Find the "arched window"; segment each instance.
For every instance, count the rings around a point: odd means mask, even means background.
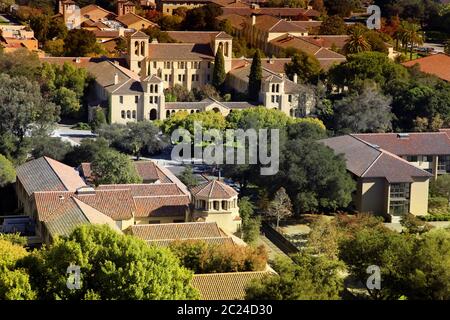
[[[196,111],[193,110],[191,110],[190,113],[192,114]]]
[[[125,112],[123,109],[121,112],[121,116],[124,120],[126,116],[125,117]]]
[[[170,112],[168,109],[166,112],[166,118],[169,118],[170,116]]]
[[[154,87],[155,89],[155,93],[158,93],[158,85],[155,85]]]
[[[225,200],[223,200],[222,203],[222,208],[225,210],[229,209],[228,206],[228,202]]]
[[[156,109],[152,109],[150,110],[149,119],[152,120],[156,120],[157,118],[157,111]]]
[[[141,41],[141,46],[140,51],[142,56],[146,55],[145,54],[144,49],[145,51],[145,42],[143,41]]]
[[[272,90],[270,91],[275,92],[275,84],[272,84]]]
[[[279,86],[281,85],[277,84],[276,87],[276,92],[279,92]]]
[[[135,119],[136,119],[136,112],[134,109],[132,112],[132,118]]]
[[[215,201],[214,200],[213,205],[214,210],[218,210],[216,211],[220,210],[220,203],[219,201]]]
[[[172,110],[171,113],[174,114],[175,112],[175,110]]]
[[[151,84],[150,87],[150,93],[153,93],[153,84]]]
[[[139,53],[139,42],[137,41],[135,41],[135,54],[138,55]]]
[[[128,109],[127,114],[127,118],[131,118],[131,113]]]

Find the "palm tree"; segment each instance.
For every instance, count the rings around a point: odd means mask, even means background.
[[[365,37],[365,31],[363,27],[358,26],[356,27],[351,30],[350,35],[345,44],[343,49],[346,54],[352,54],[371,50],[371,46],[370,45]]]
[[[422,45],[423,43],[423,32],[420,31],[420,26],[417,24],[405,21],[404,20],[401,24],[401,28],[403,33],[403,41],[406,45],[405,50],[406,51],[409,44],[410,56],[410,60],[412,60],[413,49],[415,45]]]

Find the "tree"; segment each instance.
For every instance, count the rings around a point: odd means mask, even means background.
[[[212,83],[215,88],[220,91],[222,88],[225,81],[226,76],[224,62],[223,50],[221,46],[219,46],[215,56],[214,68],[213,72]]]
[[[198,185],[198,181],[194,175],[193,172],[192,166],[186,166],[182,173],[177,177],[181,180],[182,184],[183,182],[189,189]]]
[[[187,11],[186,16],[183,22],[183,30],[195,30],[199,31],[208,30],[218,30],[217,22],[216,21],[216,17],[222,14],[220,6],[214,3],[209,3],[209,4],[196,8]]]
[[[141,121],[137,122],[129,122],[125,125],[119,124],[104,125],[98,130],[99,136],[105,138],[110,142],[111,146],[122,152],[136,156],[138,158],[142,155],[151,155],[161,151],[166,147],[167,143],[164,137],[159,135],[159,128],[149,121]]]
[[[374,299],[398,299],[405,294],[404,289],[410,273],[414,270],[411,261],[414,243],[414,239],[410,236],[399,234],[386,228],[365,228],[356,232],[353,238],[342,239],[340,246],[340,259],[345,262],[351,275],[360,281],[366,288],[370,296]],[[368,279],[367,268],[372,265],[380,267],[382,282],[380,289],[370,287]]]
[[[354,27],[350,32],[350,36],[346,41],[345,46],[344,44],[343,50],[347,55],[350,54],[354,54],[366,51],[370,51],[371,47],[369,43],[365,37],[365,31],[363,27]]]
[[[93,161],[97,156],[97,154],[106,152],[109,148],[109,144],[107,140],[100,137],[94,140],[92,139],[85,139],[81,140],[80,145],[74,146],[72,150],[67,153],[64,158],[63,162],[70,166],[77,167],[82,163],[89,163]]]
[[[252,61],[249,77],[248,90],[248,95],[250,100],[253,101],[259,101],[259,95],[261,88],[262,71],[261,64],[261,59],[259,50],[256,50],[254,55]]]
[[[317,82],[321,71],[321,67],[319,62],[317,58],[307,53],[302,51],[298,51],[298,53],[294,54],[289,63],[285,64],[284,70],[287,76],[293,81],[294,75],[297,75],[300,82],[302,83],[313,82]]]
[[[24,77],[11,77],[6,74],[0,74],[0,152],[12,159],[17,159],[21,161],[25,158],[27,150],[27,137],[41,130],[47,130],[54,122],[58,120],[59,108],[54,104],[45,100],[40,93],[40,89],[37,83],[31,81]]]
[[[69,31],[64,43],[64,47],[65,55],[71,57],[81,57],[100,53],[100,49],[97,43],[95,35],[92,31],[84,29],[73,29]]]
[[[31,300],[35,298],[35,293],[32,289],[29,282],[29,278],[25,271],[17,266],[19,261],[29,254],[23,246],[11,242],[2,237],[0,240],[0,300]]]
[[[29,81],[37,80],[39,73],[41,64],[39,58],[36,53],[31,52],[25,48],[20,48],[11,53],[0,53],[0,67],[1,73],[5,73],[13,77],[17,77],[22,76],[28,78]]]
[[[185,86],[178,84],[176,84],[172,87],[168,88],[164,90],[165,96],[170,95],[174,97],[176,99],[172,102],[178,101],[183,102],[188,102],[195,101],[195,97],[193,93],[194,92],[189,92]],[[171,102],[174,99],[170,99]]]
[[[345,97],[334,104],[334,118],[336,125],[336,130],[342,133],[386,132],[392,130],[393,115],[391,111],[391,107],[392,99],[384,95],[375,88],[366,87],[361,94],[356,93],[356,94]]]
[[[249,197],[241,197],[238,202],[239,212],[242,221],[241,232],[241,236],[245,242],[249,243],[253,243],[259,238],[261,223],[261,218],[254,215],[254,206]]]
[[[432,179],[430,182],[430,196],[433,197],[445,197],[450,203],[450,175],[439,175],[436,179]]]
[[[369,79],[373,82],[377,83],[384,90],[392,87],[392,83],[396,81],[404,80],[408,78],[408,72],[404,67],[393,62],[385,54],[378,52],[364,52],[356,54],[349,55],[346,62],[332,67],[329,71],[329,80],[332,83],[341,87],[347,86],[352,90],[359,89],[363,83]]]
[[[319,31],[320,29],[319,34],[328,35],[345,35],[347,32],[347,28],[343,19],[343,18],[337,15],[332,15],[334,16],[329,16],[325,19],[321,25]]]
[[[0,0],[0,11],[3,11],[7,9],[12,5],[15,4],[15,0]]]
[[[13,164],[7,159],[4,155],[0,154],[0,187],[4,187],[8,184],[15,182],[16,174]]]
[[[292,215],[292,204],[290,199],[285,190],[282,186],[275,194],[273,199],[270,203],[267,213],[268,215],[276,218],[276,227],[278,230],[280,220],[288,217]]]
[[[413,56],[413,50],[415,45],[422,45],[423,43],[423,37],[424,39],[423,33],[419,30],[421,29],[420,25],[406,21],[402,21],[400,28],[401,28],[402,35],[402,39],[403,41],[406,45],[405,49],[407,48],[409,43],[410,60],[412,60]]]
[[[421,234],[429,231],[434,227],[429,224],[423,221],[412,214],[411,215],[410,213],[403,216],[400,222],[402,227],[403,227],[403,232],[405,232],[413,234]]]
[[[291,255],[292,261],[286,258],[278,258],[273,266],[278,275],[273,275],[267,276],[261,280],[253,281],[246,289],[246,300],[335,300],[340,298],[340,294],[343,289],[343,280],[339,274],[343,269],[343,264],[338,261],[328,259],[322,256],[314,256],[306,253]]]
[[[348,17],[354,9],[362,7],[361,6],[361,1],[359,0],[324,0],[324,4],[326,8],[328,15],[338,15],[342,17]]]
[[[280,171],[273,179],[266,182],[264,186],[272,190],[281,186],[285,186],[293,204],[296,213],[309,212],[318,212],[318,210],[331,211],[340,208],[345,208],[351,201],[351,195],[355,187],[355,183],[347,172],[345,162],[341,155],[335,155],[332,150],[319,142],[313,141],[309,139],[294,139],[288,141],[280,151]],[[320,162],[320,166],[316,165]]]
[[[311,232],[308,234],[307,245],[308,252],[315,255],[323,255],[329,259],[336,260],[339,254],[339,247],[340,233],[335,223],[323,216],[319,216],[313,222],[310,226]]]
[[[99,106],[98,106],[93,109],[93,117],[91,121],[90,122],[90,126],[95,133],[99,128],[100,128],[107,123],[105,113],[103,108]]]
[[[55,57],[63,56],[64,54],[64,40],[62,39],[58,39],[54,40],[50,40],[46,41],[43,49],[44,51],[52,56],[57,56]]]
[[[234,272],[261,271],[265,269],[267,261],[267,252],[264,246],[255,247],[251,246],[237,246],[233,244],[209,244],[200,240],[186,240],[184,241],[174,241],[169,245],[169,249],[179,258],[181,265],[191,270],[195,273],[215,273]]]
[[[45,156],[49,157],[58,161],[62,161],[65,157],[67,153],[71,151],[72,148],[70,143],[62,140],[58,137],[40,136],[34,137],[32,143],[33,149],[31,153],[35,159]]]
[[[189,114],[189,113],[182,111],[177,112],[169,118],[164,121],[162,125],[163,132],[167,134],[171,134],[175,130],[181,128],[188,130],[193,136],[194,132],[194,126],[196,122],[201,123],[203,130],[214,129],[222,130],[225,129],[226,125],[225,117],[221,113],[217,112],[211,110],[211,111],[202,112]]]
[[[80,300],[94,297],[98,299],[109,300],[146,300],[169,299],[194,299],[198,297],[196,290],[189,285],[193,274],[179,265],[179,261],[168,249],[151,246],[136,237],[121,234],[112,230],[107,225],[82,225],[74,230],[67,238],[59,239],[51,246],[32,253],[23,263],[30,275],[31,282],[38,291],[39,299],[46,299]],[[77,290],[71,290],[67,288],[67,268],[72,264],[79,266],[81,275],[81,288]]]
[[[95,184],[119,184],[142,183],[142,179],[137,172],[133,162],[125,155],[113,150],[107,150],[98,154],[92,163],[92,174],[96,179]]]

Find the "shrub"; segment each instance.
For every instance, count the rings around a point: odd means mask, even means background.
[[[249,246],[239,246],[232,244],[224,244],[222,245],[205,243],[204,241],[192,240],[186,241],[176,241],[170,244],[170,248],[180,260],[183,266],[197,273],[216,273],[233,272],[256,271],[264,270],[267,262],[267,253],[264,246],[255,247]]]
[[[437,196],[429,199],[429,210],[435,211],[446,212],[447,212],[448,208],[449,201],[448,200],[446,197],[438,196]]]
[[[83,130],[91,130],[91,128],[89,124],[82,122],[78,122],[77,124],[72,127],[72,129]]]

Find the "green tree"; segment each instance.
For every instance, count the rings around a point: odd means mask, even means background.
[[[394,116],[391,110],[392,99],[384,95],[375,88],[365,87],[362,93],[358,93],[347,96],[342,99],[335,102],[334,107],[334,120],[337,131],[343,133],[385,132],[392,130],[392,121]]]
[[[255,207],[253,203],[251,202],[249,197],[243,197],[238,200],[239,213],[242,220],[241,231],[242,237],[245,242],[249,243],[253,243],[259,238],[261,223],[260,217],[254,215],[254,211]]]
[[[339,273],[343,271],[343,264],[339,261],[329,259],[323,256],[315,256],[305,253],[291,256],[293,262],[286,258],[282,259],[280,258],[274,263],[273,267],[278,274],[267,276],[261,280],[255,281],[246,288],[246,300],[333,300],[340,299],[340,294],[343,290],[343,280]]]
[[[23,161],[28,150],[28,134],[33,136],[36,132],[48,130],[53,123],[59,119],[59,108],[54,104],[45,100],[40,93],[40,89],[37,83],[31,81],[24,77],[11,77],[6,74],[0,74],[0,152],[11,159],[16,159],[18,162]]]
[[[172,242],[169,246],[170,250],[178,257],[182,265],[196,273],[215,273],[234,272],[261,271],[265,269],[267,261],[267,252],[264,246],[255,247],[251,246],[238,246],[229,243],[225,244],[210,244],[197,240],[188,240],[184,241],[178,241]]]
[[[400,28],[403,30],[402,33],[402,39],[405,44],[406,44],[406,48],[407,48],[409,44],[410,60],[412,60],[413,56],[413,50],[415,45],[422,45],[423,43],[424,36],[422,32],[420,31],[421,29],[420,25],[406,21],[402,21]]]
[[[74,146],[72,150],[67,153],[64,158],[63,162],[70,166],[77,167],[82,163],[88,163],[92,162],[96,158],[97,154],[106,152],[109,148],[109,144],[107,140],[100,137],[94,140],[92,139],[85,139],[81,140],[80,145]]]
[[[350,16],[350,15],[353,10],[361,7],[361,1],[359,0],[324,0],[324,4],[326,8],[328,15],[338,15],[342,17],[346,17]]]
[[[63,141],[59,137],[39,136],[35,136],[32,141],[32,145],[33,149],[31,153],[35,159],[45,156],[49,157],[58,161],[62,161],[65,157],[67,153],[71,151],[72,148],[69,142]]]
[[[320,27],[319,32],[319,34],[328,35],[345,35],[347,32],[347,28],[343,19],[343,18],[337,15],[331,15],[333,16],[328,16],[323,22]]]
[[[358,26],[351,29],[349,38],[347,39],[345,44],[343,48],[344,53],[348,55],[349,54],[354,54],[371,50],[371,46],[367,39],[366,40],[365,34],[366,30],[362,27]]]
[[[0,53],[0,72],[5,73],[13,77],[17,77],[22,76],[28,78],[29,81],[38,80],[40,69],[41,64],[39,58],[36,53],[31,52],[25,48],[21,48],[11,53]]]
[[[225,117],[221,113],[213,111],[209,111],[189,114],[189,113],[183,111],[179,111],[163,122],[162,126],[163,132],[167,134],[171,134],[175,129],[182,128],[188,130],[192,135],[194,132],[194,126],[196,122],[201,123],[204,130],[212,129],[216,129],[221,130],[225,129],[226,125]]]
[[[95,133],[99,128],[100,128],[107,123],[105,113],[103,108],[99,106],[97,106],[96,108],[95,106],[93,113],[93,117],[91,121],[90,122],[90,126]]]
[[[84,29],[71,29],[68,33],[66,38],[64,42],[64,47],[65,55],[71,57],[81,57],[90,55],[100,53],[100,49],[97,43],[95,35],[92,31]]]
[[[16,174],[13,164],[7,159],[4,155],[0,154],[0,187],[4,187],[8,184],[15,182]]]
[[[222,47],[219,47],[216,53],[215,58],[213,74],[212,81],[213,86],[218,90],[222,90],[225,81],[226,75],[225,71],[223,50]]]
[[[334,222],[330,220],[323,216],[318,216],[317,219],[312,222],[310,226],[311,231],[308,235],[307,244],[307,249],[311,254],[318,255],[323,255],[329,259],[336,260],[339,254],[339,241],[341,238],[339,230]]]
[[[248,86],[248,95],[250,100],[253,101],[259,101],[259,95],[261,88],[262,71],[261,64],[261,59],[259,50],[256,50],[256,51],[253,57],[250,72]]]
[[[273,199],[270,203],[268,208],[267,215],[271,216],[276,218],[276,227],[278,230],[280,220],[288,217],[293,215],[292,208],[292,204],[290,199],[286,192],[286,191],[283,187],[276,191]]]
[[[198,185],[198,181],[195,176],[193,172],[192,166],[186,166],[182,173],[177,177],[180,179],[189,189]]]
[[[43,49],[44,51],[52,56],[57,56],[55,57],[63,56],[64,54],[64,40],[60,39],[55,39],[57,40],[50,40],[46,41]]]
[[[321,67],[319,62],[316,57],[307,53],[302,51],[298,51],[298,53],[294,54],[289,63],[285,64],[284,70],[287,76],[293,81],[294,75],[297,75],[300,82],[303,83],[312,82],[316,83],[321,71]]]
[[[92,164],[92,172],[96,179],[95,184],[119,184],[142,183],[142,179],[137,172],[133,162],[126,155],[114,150],[105,150],[105,151],[97,154]]]
[[[433,197],[445,197],[450,203],[450,175],[439,175],[436,179],[432,179],[430,182],[430,196]]]
[[[67,238],[59,239],[51,246],[32,253],[23,263],[30,275],[31,282],[38,291],[40,299],[52,299],[75,300],[94,298],[105,300],[127,300],[192,299],[199,298],[196,290],[189,285],[193,274],[180,266],[178,260],[168,249],[154,247],[132,236],[121,234],[112,230],[107,225],[84,225],[75,229]],[[67,275],[67,268],[72,264],[79,266],[81,274],[81,288],[77,290],[69,290],[66,285]]]

